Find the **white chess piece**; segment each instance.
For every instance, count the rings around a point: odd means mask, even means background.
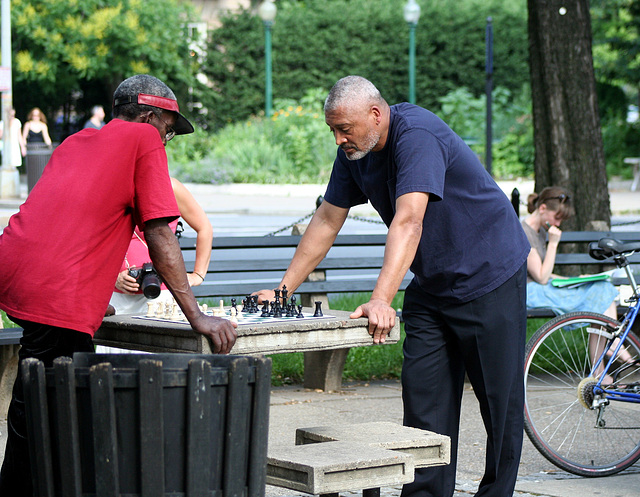
[[[237,311],[236,309],[232,307],[230,311],[230,321],[233,323],[238,323],[237,315]]]

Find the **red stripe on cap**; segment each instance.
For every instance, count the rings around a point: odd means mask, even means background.
[[[176,112],[179,112],[179,107],[177,101],[172,99],[153,95],[144,94],[140,93],[138,96],[138,104],[144,104]]]

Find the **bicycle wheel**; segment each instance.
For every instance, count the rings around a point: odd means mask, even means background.
[[[555,465],[571,473],[582,476],[605,476],[621,471],[640,459],[640,404],[611,400],[604,410],[587,407],[592,405],[594,378],[589,379],[594,350],[604,350],[603,344],[609,339],[602,332],[611,331],[619,324],[607,316],[585,312],[576,312],[560,316],[543,325],[527,343],[525,361],[525,430],[530,440],[543,456]],[[631,332],[624,344],[627,353],[625,365],[617,358],[610,376],[615,380],[616,390],[637,393],[640,401],[640,366],[630,362],[640,360],[640,340]]]

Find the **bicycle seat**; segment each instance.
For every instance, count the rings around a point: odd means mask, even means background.
[[[631,242],[625,243],[612,238],[603,238],[596,242],[591,242],[589,246],[589,253],[591,257],[597,260],[605,260],[619,254],[634,252],[640,250],[640,242]]]

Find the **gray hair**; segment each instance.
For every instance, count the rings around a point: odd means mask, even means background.
[[[177,100],[175,94],[167,85],[157,78],[153,76],[145,74],[139,74],[131,77],[123,81],[117,88],[114,93],[113,98],[114,102],[119,99],[124,97],[135,96],[141,93],[144,94],[153,95]],[[151,111],[162,114],[162,109],[148,105],[133,103],[114,106],[114,117],[122,117],[129,120],[134,119],[144,112]]]
[[[324,108],[325,113],[332,111],[344,105],[352,106],[366,104],[381,104],[385,102],[378,89],[368,80],[360,76],[351,75],[343,78],[336,82],[330,91],[325,101]]]

